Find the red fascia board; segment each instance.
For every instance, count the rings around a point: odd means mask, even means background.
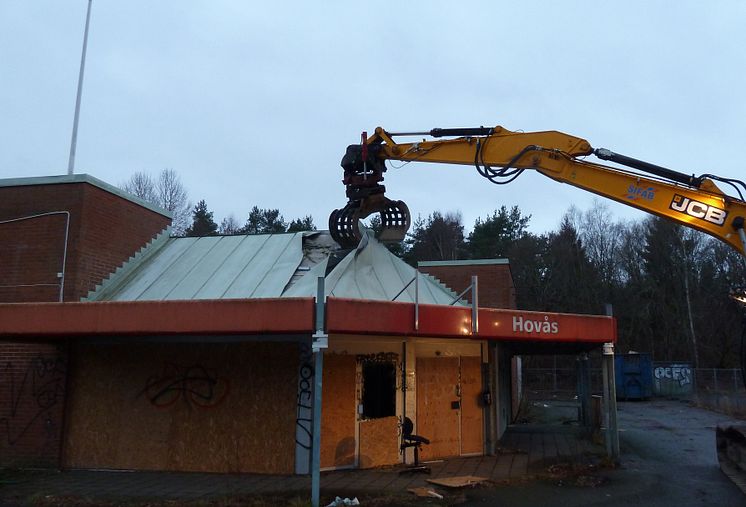
[[[493,309],[479,309],[479,336],[488,339],[505,339],[515,341],[579,342],[608,343],[617,343],[617,326],[616,319],[610,316],[588,315]]]
[[[471,308],[439,305],[419,305],[419,327],[415,331],[415,304],[405,303],[328,298],[327,303],[327,333],[416,336],[487,339],[492,340],[524,340],[529,341],[615,343],[617,338],[616,323],[614,317],[479,308],[479,332],[475,337],[471,333]]]
[[[123,335],[127,336],[163,334],[201,335],[206,334],[261,334],[312,333],[314,329],[314,300],[310,298],[284,298],[280,299],[252,299],[110,302],[38,303],[20,303],[0,304],[0,338],[27,337],[58,337],[104,335]]]

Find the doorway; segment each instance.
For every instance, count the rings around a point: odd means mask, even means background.
[[[429,439],[431,443],[422,447],[421,456],[423,460],[454,456],[481,454],[483,450],[483,414],[480,401],[482,389],[480,357],[462,356],[460,357],[420,357],[416,358],[417,384],[417,433]]]

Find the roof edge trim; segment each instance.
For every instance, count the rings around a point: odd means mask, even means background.
[[[427,267],[450,266],[463,266],[486,265],[509,265],[509,260],[504,258],[497,258],[495,259],[482,259],[462,260],[440,261],[418,261],[418,267]]]
[[[173,214],[166,210],[142,199],[119,188],[103,181],[88,174],[81,173],[79,174],[50,176],[28,177],[0,179],[0,187],[30,186],[39,185],[71,184],[78,183],[88,183],[110,193],[171,219],[173,218]]]

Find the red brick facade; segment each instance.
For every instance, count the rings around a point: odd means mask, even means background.
[[[164,214],[125,197],[112,187],[86,175],[0,181],[0,302],[55,302],[60,300],[64,270],[64,301],[78,301],[113,271],[169,225],[171,219]],[[2,325],[0,321],[0,467],[57,467],[59,463],[68,364],[65,344],[3,342]]]
[[[419,270],[437,278],[448,287],[457,293],[464,291],[471,283],[471,277],[475,275],[478,277],[478,303],[480,307],[510,309],[515,309],[515,291],[509,265],[505,260],[496,259],[492,260],[477,260],[420,262]],[[471,303],[471,294],[467,293],[464,297]]]
[[[69,212],[69,225],[64,283],[64,301],[76,301],[83,297],[114,270],[167,226],[171,222],[168,217],[105,189],[108,185],[83,175],[60,178],[60,183],[33,184],[46,178],[19,180],[30,184],[4,185],[0,180],[0,222],[52,212]],[[35,302],[59,300],[60,280],[65,245],[66,213],[57,214],[0,224],[0,302]]]

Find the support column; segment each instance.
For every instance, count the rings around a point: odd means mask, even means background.
[[[405,354],[405,363],[404,380],[406,383],[406,395],[405,402],[403,407],[404,415],[410,418],[414,425],[416,434],[417,422],[416,413],[417,409],[416,368],[416,346],[414,337],[406,337]],[[405,449],[403,459],[404,464],[410,464],[414,463],[414,449],[411,447]]]
[[[482,349],[481,353],[482,357],[482,384],[483,394],[482,405],[484,409],[484,452],[489,455],[495,455],[497,450],[496,435],[496,420],[493,407],[496,388],[494,381],[494,366],[492,348],[493,350],[493,344],[486,341],[482,343]]]
[[[496,430],[496,443],[502,437],[509,424],[512,419],[512,402],[511,398],[512,386],[512,371],[510,355],[503,344],[496,343],[493,351],[494,373],[495,371],[494,380],[496,387],[493,397],[493,405],[496,422],[495,426]]]
[[[603,347],[602,365],[603,371],[604,395],[604,419],[606,431],[606,443],[607,455],[615,460],[619,458],[619,443],[617,417],[617,410],[615,381],[614,360],[614,348],[612,343],[606,343]]]
[[[319,507],[320,489],[320,455],[322,390],[323,368],[323,352],[328,346],[328,336],[325,332],[325,300],[324,277],[318,277],[316,308],[316,331],[312,337],[312,350],[315,360],[314,373],[313,429],[311,471],[312,479],[312,497],[311,502],[313,507]]]

